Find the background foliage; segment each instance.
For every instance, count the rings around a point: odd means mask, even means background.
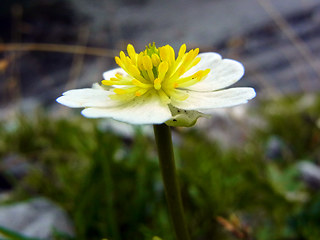
[[[259,118],[263,123],[251,130],[248,141],[241,143],[241,147],[222,148],[219,143],[208,138],[204,132],[196,128],[185,131],[175,130],[175,149],[186,214],[193,239],[250,239],[313,240],[320,239],[320,191],[303,181],[298,167],[301,162],[319,163],[319,150],[320,132],[319,125],[320,99],[312,96],[311,104],[306,104],[306,97],[293,96],[273,101],[264,101],[247,118]],[[19,179],[7,174],[6,179],[15,186],[11,201],[26,199],[37,196],[46,196],[60,205],[70,214],[76,229],[77,239],[100,239],[104,237],[114,240],[123,239],[152,239],[156,234],[166,240],[173,239],[167,212],[153,139],[142,133],[141,129],[137,128],[133,138],[125,138],[103,128],[99,121],[84,119],[80,117],[69,119],[54,119],[40,113],[32,118],[22,116],[15,122],[2,122],[0,126],[0,159],[13,154],[23,157],[29,164],[28,174]]]

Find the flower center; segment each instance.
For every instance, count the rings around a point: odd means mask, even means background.
[[[186,88],[202,80],[210,71],[210,69],[200,70],[190,76],[184,77],[180,77],[186,72],[193,67],[198,64],[201,58],[197,57],[199,52],[198,48],[186,52],[186,46],[184,43],[180,48],[176,59],[174,49],[168,45],[157,48],[154,43],[148,45],[145,50],[139,53],[136,53],[134,47],[129,43],[127,47],[127,57],[123,51],[120,52],[119,57],[115,57],[116,63],[129,75],[116,74],[115,77],[108,80],[103,80],[102,84],[115,87],[113,90],[116,94],[109,96],[113,99],[128,101],[146,94],[157,94],[164,104],[169,104],[172,99],[182,101],[188,98],[188,94],[177,90]]]

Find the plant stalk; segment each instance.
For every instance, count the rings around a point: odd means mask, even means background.
[[[162,175],[168,208],[172,221],[176,237],[177,240],[190,240],[190,238],[186,224],[185,218],[184,216],[183,207],[178,180],[176,174],[176,170],[175,166],[174,157],[170,127],[164,124],[159,125],[153,125],[158,152],[159,158],[160,167]]]

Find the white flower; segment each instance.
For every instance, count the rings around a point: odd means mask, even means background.
[[[145,50],[137,54],[130,43],[127,48],[128,57],[122,50],[119,57],[115,57],[115,61],[121,67],[103,73],[104,80],[100,84],[94,84],[92,88],[78,89],[67,91],[56,101],[71,108],[85,108],[81,114],[89,118],[111,118],[133,124],[158,124],[165,123],[171,126],[192,126],[198,118],[205,115],[200,112],[206,109],[228,107],[242,104],[255,97],[254,88],[242,87],[224,89],[237,81],[244,75],[244,69],[241,63],[230,59],[222,59],[220,55],[212,52],[199,53],[199,48],[186,52],[186,44],[181,45],[177,58],[172,47],[168,45],[157,48],[155,44],[147,46]]]

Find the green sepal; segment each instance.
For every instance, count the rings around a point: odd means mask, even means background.
[[[195,125],[198,119],[198,118],[203,117],[209,118],[211,116],[194,110],[185,110],[174,107],[170,105],[169,106],[169,107],[173,117],[169,120],[165,122],[166,125],[176,127],[191,127]]]

